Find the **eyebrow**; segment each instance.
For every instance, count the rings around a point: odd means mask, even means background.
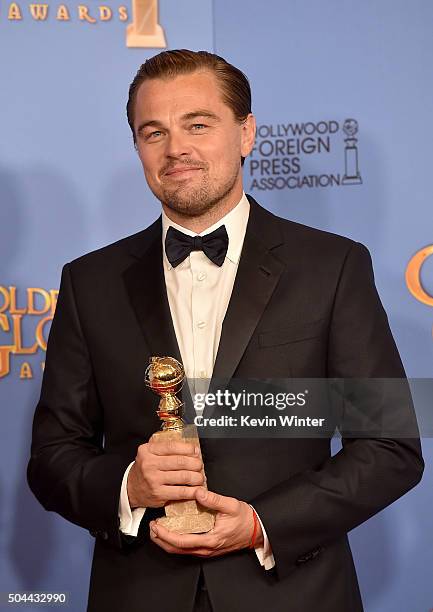
[[[185,114],[181,116],[181,121],[189,121],[198,118],[206,118],[217,122],[221,121],[220,117],[214,113],[208,110],[203,109],[199,109]],[[140,133],[144,128],[149,127],[155,127],[159,128],[163,127],[163,122],[156,120],[148,120],[140,123],[137,129],[137,133]]]
[[[220,117],[214,113],[210,111],[202,109],[201,109],[185,114],[180,118],[185,121],[186,121],[200,117],[208,118],[217,122],[221,121]]]

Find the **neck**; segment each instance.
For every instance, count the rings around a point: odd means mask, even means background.
[[[183,214],[168,207],[162,202],[162,207],[165,213],[170,220],[185,228],[198,234],[204,231],[216,223],[233,209],[241,201],[243,190],[242,184],[241,184],[224,198],[215,203],[212,208],[199,215],[193,217]]]

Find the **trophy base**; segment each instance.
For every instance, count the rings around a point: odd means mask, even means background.
[[[132,23],[127,26],[126,39],[126,46],[129,48],[166,48],[167,46],[164,31],[161,26],[157,24],[156,27],[155,32],[151,34],[141,34],[137,31],[134,23]]]
[[[196,500],[186,500],[184,501],[174,501],[166,503],[165,508],[166,516],[158,519],[157,522],[170,530],[180,534],[193,533],[205,533],[209,531],[214,527],[215,519],[215,512],[202,507]],[[182,430],[165,430],[157,432],[153,435],[160,440],[174,439],[186,442],[195,442],[199,447],[199,440],[196,427],[193,425],[186,425]],[[205,475],[203,470],[204,480],[203,488],[207,488]]]
[[[362,184],[362,179],[360,175],[356,175],[358,176],[343,176],[342,183],[343,185],[347,185]]]
[[[177,516],[168,516],[157,519],[157,523],[162,525],[169,530],[181,534],[205,533],[211,530],[214,526],[215,516],[208,511],[202,511],[198,514],[188,514]]]

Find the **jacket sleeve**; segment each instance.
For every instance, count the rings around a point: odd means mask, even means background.
[[[41,394],[34,416],[31,451],[27,472],[29,486],[44,508],[58,513],[68,520],[87,529],[95,536],[99,535],[115,546],[122,546],[119,528],[118,507],[122,478],[131,458],[104,452],[103,438],[103,413],[93,375],[91,360],[82,331],[75,301],[69,264],[63,269],[57,306],[49,337]]]
[[[326,554],[326,545],[336,540],[387,506],[417,484],[421,478],[424,467],[415,416],[402,364],[389,327],[387,318],[375,288],[371,260],[368,250],[362,245],[354,242],[343,263],[334,301],[328,343],[328,377],[344,380],[351,390],[351,399],[348,408],[351,433],[345,432],[344,423],[341,431],[343,448],[319,467],[296,475],[249,501],[257,511],[265,526],[275,559],[278,577],[283,578],[297,566],[313,559],[320,554]],[[407,392],[402,394],[398,407],[398,433],[395,437],[368,435],[354,437],[358,418],[362,431],[366,415],[361,408],[366,407],[375,423],[397,422],[390,415],[396,408],[392,395],[381,397],[376,404],[373,396],[362,396],[362,380],[396,378],[406,386]]]

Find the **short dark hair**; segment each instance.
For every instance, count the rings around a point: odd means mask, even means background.
[[[134,107],[138,89],[144,81],[161,78],[170,78],[203,70],[208,70],[214,73],[219,83],[223,100],[231,109],[237,121],[243,122],[251,112],[251,90],[249,82],[245,74],[239,69],[227,62],[224,58],[206,51],[194,51],[183,49],[164,51],[146,60],[140,67],[129,88],[129,95],[126,109],[128,122],[132,132],[134,142],[136,146],[136,135],[134,129]]]

